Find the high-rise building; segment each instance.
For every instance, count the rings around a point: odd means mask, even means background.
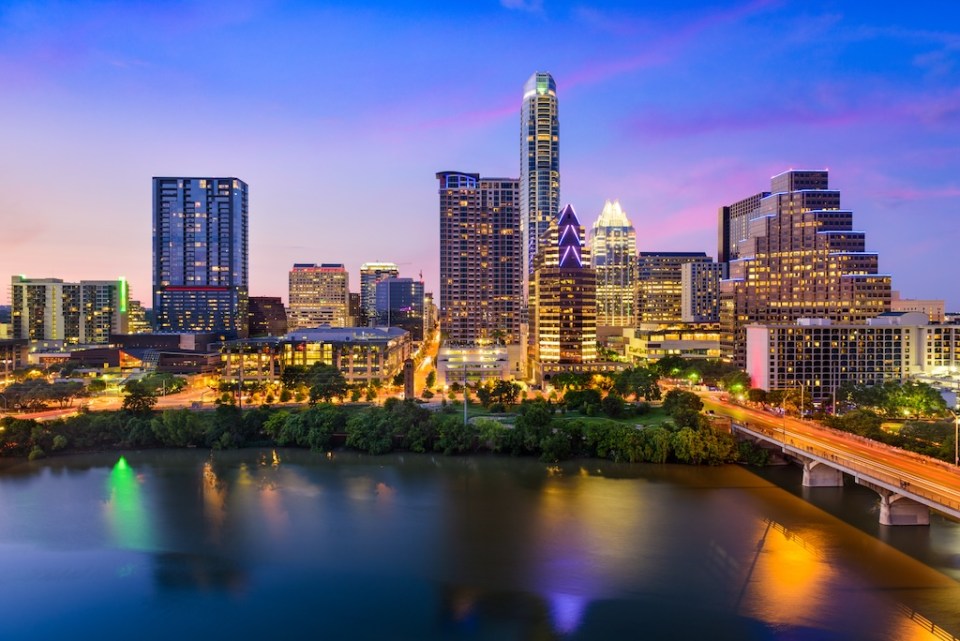
[[[246,333],[248,288],[248,185],[241,180],[231,177],[153,177],[153,296],[157,330],[163,332],[236,331],[240,336]]]
[[[349,311],[349,284],[348,273],[343,264],[315,264],[297,263],[289,273],[289,296],[288,323],[290,331],[303,327],[318,327],[325,324],[335,328],[347,326]]]
[[[598,219],[593,225],[589,242],[591,256],[597,279],[597,323],[601,326],[632,326],[636,323],[635,299],[637,268],[637,251],[635,230],[618,202],[607,201]]]
[[[521,115],[521,136],[520,213],[524,247],[523,256],[523,275],[525,285],[534,268],[534,257],[551,221],[556,221],[560,207],[559,128],[557,91],[555,81],[549,73],[536,72],[524,83]]]
[[[423,341],[425,324],[424,311],[424,285],[422,281],[418,281],[411,278],[389,278],[379,281],[376,285],[377,326],[394,327],[401,327],[409,332],[412,341],[417,342]]]
[[[720,263],[695,261],[681,264],[681,320],[685,323],[719,323],[719,286],[724,270],[724,265]]]
[[[760,200],[770,195],[770,192],[761,192],[720,208],[718,218],[718,255],[717,262],[726,265],[729,261],[738,258],[740,253],[739,248],[740,243],[746,241],[750,222],[754,219],[760,217]]]
[[[596,286],[596,273],[590,266],[589,248],[584,247],[584,231],[572,207],[568,204],[561,213],[559,219],[551,222],[545,235],[545,241],[536,257],[530,296],[530,326],[533,338],[533,358],[536,377],[547,381],[551,374],[560,371],[578,371],[580,366],[597,361],[596,339],[597,315]],[[574,366],[569,368],[556,366]]]
[[[249,297],[249,311],[248,332],[250,337],[282,336],[288,332],[288,321],[285,308],[280,297]]]
[[[441,330],[448,341],[461,344],[495,342],[505,344],[518,344],[520,340],[522,297],[522,255],[523,251],[518,202],[520,197],[518,180],[506,178],[481,178],[478,173],[438,172],[440,209],[440,300]]]
[[[125,279],[106,281],[81,281],[77,283],[68,283],[56,278],[30,279],[21,276],[12,276],[11,283],[13,339],[28,339],[33,345],[46,344],[52,347],[75,344],[109,344],[111,334],[127,333],[128,325],[128,286]]]
[[[840,209],[839,191],[828,189],[827,171],[791,171],[772,177],[771,194],[760,201],[760,216],[750,221],[747,239],[740,243],[740,256],[730,262],[727,279],[721,281],[721,324],[724,354],[742,368],[746,363],[746,344],[745,329],[748,324],[776,325],[793,323],[801,318],[820,318],[842,323],[862,323],[890,309],[890,276],[878,273],[878,254],[865,251],[865,232],[853,230],[853,212]]]
[[[713,260],[702,252],[640,252],[638,256],[637,299],[637,314],[639,322],[676,323],[682,321],[682,299],[683,295],[682,266],[689,263],[709,263]]]
[[[397,264],[385,262],[369,262],[361,265],[360,278],[360,326],[368,326],[376,322],[376,285],[380,280],[399,276],[399,270]]]

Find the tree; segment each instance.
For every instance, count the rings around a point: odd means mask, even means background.
[[[348,386],[345,378],[338,368],[319,362],[313,365],[308,372],[307,379],[310,389],[310,403],[315,404],[320,401],[328,402],[336,398],[342,398],[348,393]]]
[[[624,397],[633,395],[638,402],[641,398],[647,401],[659,400],[661,396],[659,385],[660,374],[656,371],[643,367],[627,368],[617,375],[614,382],[614,389]]]
[[[658,360],[653,366],[656,372],[663,377],[671,378],[675,378],[688,367],[688,362],[682,357],[675,355],[668,355]]]
[[[720,379],[720,383],[723,389],[733,393],[737,393],[750,389],[751,382],[750,377],[747,373],[740,370],[736,370],[724,374]]]
[[[138,381],[131,381],[124,386],[124,392],[125,396],[122,405],[122,409],[131,413],[140,415],[149,414],[157,402],[157,393]]]
[[[425,387],[428,389],[433,388],[436,382],[436,370],[432,369],[427,375],[425,381]]]
[[[760,388],[750,388],[747,393],[747,397],[750,402],[757,403],[766,403],[768,395],[767,391]]]
[[[664,411],[669,415],[674,416],[682,410],[692,410],[697,413],[703,408],[703,404],[700,398],[694,393],[685,390],[675,389],[671,389],[666,395],[664,399],[663,406]]]
[[[105,391],[107,386],[106,381],[102,378],[94,378],[89,381],[87,385],[87,391],[91,393],[99,393]]]
[[[601,402],[601,407],[604,413],[611,418],[620,418],[624,413],[624,402],[622,397],[614,391],[611,391]]]

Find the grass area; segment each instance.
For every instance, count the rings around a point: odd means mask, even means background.
[[[653,407],[650,411],[642,415],[636,415],[619,418],[612,418],[602,415],[587,416],[578,411],[572,411],[558,414],[556,418],[560,420],[580,420],[586,423],[601,423],[612,422],[630,425],[641,425],[645,427],[653,427],[661,425],[663,422],[669,420],[669,416],[660,407]]]

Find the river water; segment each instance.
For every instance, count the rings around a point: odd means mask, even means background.
[[[803,495],[796,468],[771,468],[758,473],[735,466],[705,468],[580,461],[553,468],[532,460],[398,455],[379,457],[286,450],[246,450],[216,453],[189,450],[82,455],[0,466],[0,639],[251,639],[255,638],[394,639],[855,639],[911,640],[960,637],[960,525],[935,517],[931,527],[885,529],[876,524],[876,498],[863,488],[815,489]]]

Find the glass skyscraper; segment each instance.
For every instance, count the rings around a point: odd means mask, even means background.
[[[590,237],[590,247],[597,278],[597,324],[603,326],[631,326],[635,324],[635,297],[637,266],[637,250],[635,230],[618,202],[607,201],[598,219],[593,225]]]
[[[377,325],[387,327],[400,327],[410,332],[411,340],[419,342],[424,340],[424,282],[408,278],[393,277],[380,280],[375,286],[375,303],[377,314]]]
[[[153,291],[157,330],[179,332],[235,331],[242,336],[246,333],[248,288],[248,185],[235,177],[207,178],[153,177]]]
[[[557,220],[560,207],[559,134],[558,105],[555,81],[549,73],[536,72],[525,82],[521,115],[521,171],[520,178],[521,200],[521,224],[524,245],[523,262],[523,273],[526,280],[532,272],[534,258],[551,221]]]

